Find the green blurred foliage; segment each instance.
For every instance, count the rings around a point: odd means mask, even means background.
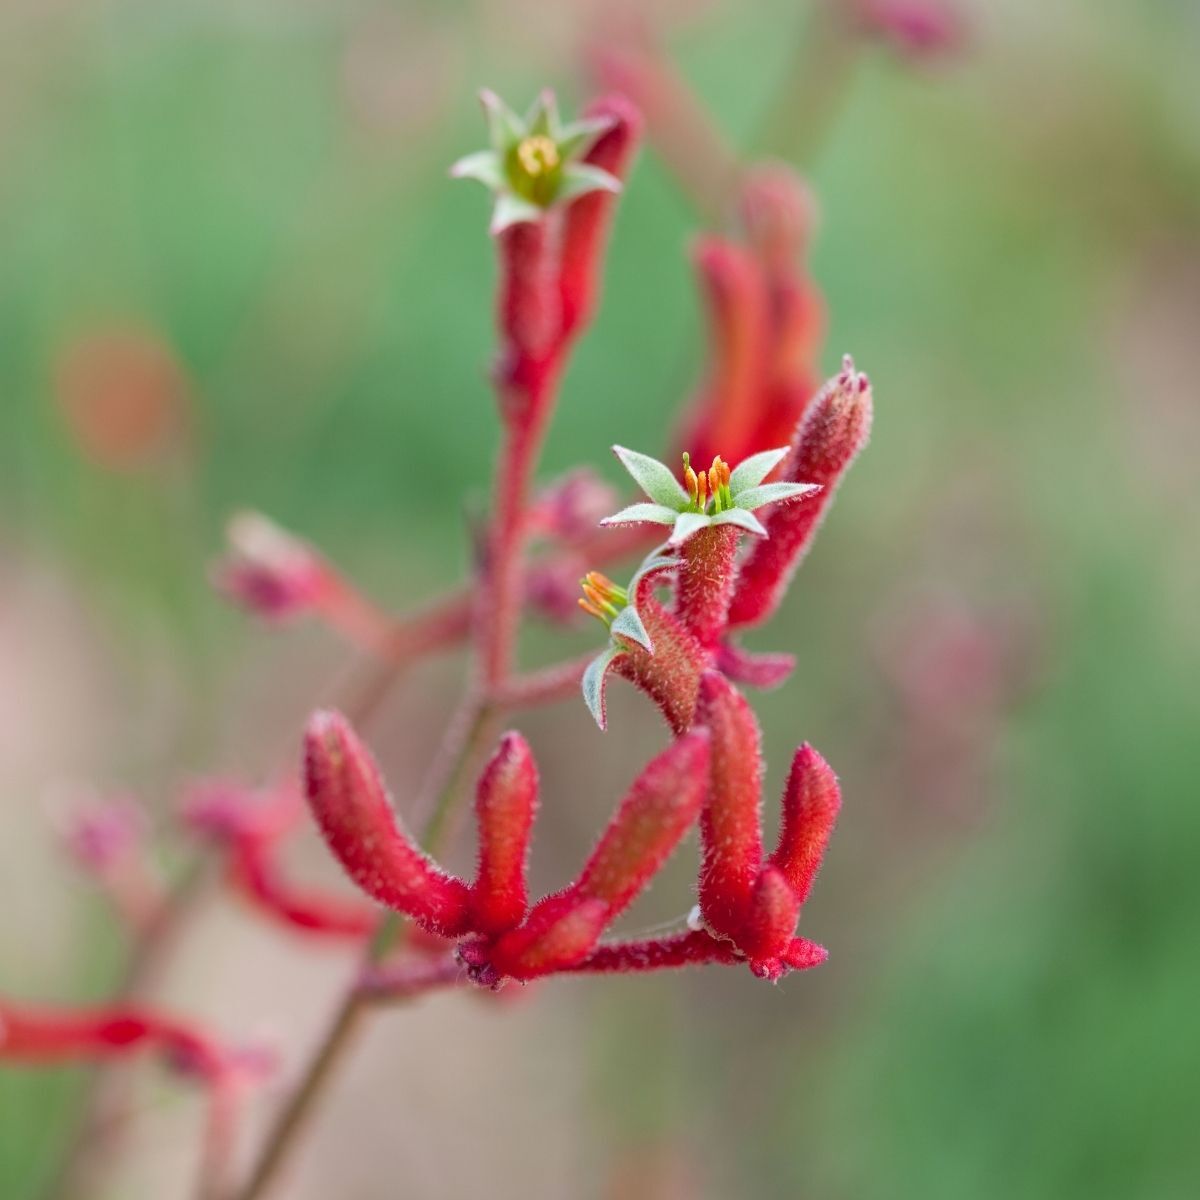
[[[647,983],[644,1004],[614,986],[595,1001],[595,1094],[602,1139],[676,1139],[697,1155],[706,1194],[833,1197],[1184,1197],[1200,1177],[1194,1122],[1200,1061],[1195,942],[1200,620],[1176,592],[1195,579],[1196,472],[1174,485],[1138,447],[1145,423],[1162,443],[1184,436],[1195,392],[1163,407],[1138,393],[1124,362],[1138,279],[1161,258],[1200,260],[1200,105],[1195,80],[1200,24],[1184,3],[1048,6],[1018,0],[980,9],[960,60],[919,69],[875,49],[865,55],[806,167],[824,213],[813,265],[832,312],[828,368],[849,348],[876,383],[877,429],[781,619],[755,643],[796,648],[803,666],[790,686],[761,700],[774,790],[800,735],[818,744],[844,775],[848,810],[805,928],[834,947],[831,965],[774,993],[726,978]],[[445,178],[445,164],[481,140],[471,91],[486,81],[519,100],[543,82],[581,95],[575,64],[530,38],[495,39],[497,6],[111,3],[9,6],[0,52],[0,539],[63,564],[130,660],[163,648],[140,633],[149,621],[196,686],[180,741],[198,756],[211,736],[211,693],[249,636],[207,596],[202,570],[231,508],[252,504],[317,541],[376,593],[405,603],[459,577],[467,559],[458,498],[482,503],[497,429],[487,388],[492,273],[483,193]],[[907,584],[960,584],[958,545],[939,550],[936,531],[964,481],[983,480],[986,534],[976,552],[1036,610],[1042,630],[1036,685],[996,718],[986,804],[967,822],[898,809],[883,761],[881,681],[864,631]],[[699,371],[703,341],[684,249],[699,221],[650,153],[623,197],[601,313],[571,367],[544,474],[586,461],[616,479],[606,445],[662,446]],[[190,452],[167,467],[122,476],[82,458],[53,399],[56,357],[79,332],[129,320],[154,331],[179,358],[194,408]],[[788,4],[720,5],[676,38],[680,64],[736,142],[751,146],[805,23]],[[0,1194],[34,1196],[73,1082],[60,1074],[0,1075]],[[398,72],[438,66],[413,113],[364,111],[349,82],[355,41],[384,10],[400,19]]]

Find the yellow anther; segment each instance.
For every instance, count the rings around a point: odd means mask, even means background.
[[[697,495],[697,502],[701,511],[706,507],[708,498],[709,485],[708,474],[704,471],[700,471],[697,477],[698,494]]]
[[[556,143],[548,136],[539,134],[527,137],[518,144],[516,154],[521,166],[529,177],[536,178],[552,171],[560,165],[561,158]]]
[[[583,611],[607,624],[608,623],[604,613],[584,598],[580,597],[577,602],[579,606]]]

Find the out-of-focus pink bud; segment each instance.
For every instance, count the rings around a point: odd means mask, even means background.
[[[840,789],[835,775],[823,758],[807,743],[796,751],[784,792],[782,822],[778,845],[769,861],[786,879],[796,895],[798,906],[807,899],[832,834],[840,807]]]
[[[594,535],[600,522],[619,505],[616,491],[589,468],[579,468],[554,481],[541,492],[531,509],[530,522],[533,530],[557,541],[572,544]]]
[[[528,603],[547,619],[562,624],[574,623],[581,613],[578,604],[581,578],[588,569],[588,560],[580,555],[566,554],[551,557],[542,562],[533,563],[525,577],[525,597]]]
[[[269,789],[257,790],[237,780],[213,777],[194,781],[185,788],[178,807],[179,820],[184,827],[195,834],[222,842],[245,838],[269,840],[279,837],[296,823],[303,811],[298,788],[293,781]]]
[[[853,361],[847,355],[841,372],[829,381],[813,401],[796,433],[792,451],[782,467],[780,479],[822,485],[820,490],[772,510],[765,521],[768,536],[755,545],[741,568],[730,609],[729,621],[732,626],[758,624],[775,612],[793,574],[808,550],[844,474],[868,440],[872,415],[872,393],[867,377],[855,369]]]
[[[120,867],[142,851],[146,828],[145,813],[131,798],[113,797],[72,805],[63,819],[63,842],[73,859],[84,869],[97,874],[105,874]]]
[[[966,39],[966,23],[960,10],[946,0],[857,0],[852,15],[860,30],[865,34],[882,39],[909,58],[923,61],[950,55],[961,50]]]
[[[520,924],[528,906],[527,872],[529,843],[537,808],[539,784],[536,764],[527,742],[519,733],[506,733],[478,781],[475,806],[478,831],[478,869],[472,892],[472,925],[485,934],[496,934]]]
[[[702,863],[699,886],[700,910],[709,929],[735,940],[743,926],[762,861],[761,812],[761,759],[759,727],[749,706],[737,690],[718,672],[708,672],[702,677],[695,720],[709,730],[712,738],[708,796],[701,817]]]
[[[717,667],[733,682],[765,690],[770,690],[779,686],[790,676],[797,662],[793,655],[781,653],[754,653],[728,642],[723,642],[717,649]]]
[[[565,214],[562,238],[560,279],[563,336],[568,338],[592,315],[599,286],[601,260],[617,197],[609,191],[592,191],[572,201]],[[622,182],[627,176],[641,135],[642,119],[636,107],[622,95],[614,94],[595,99],[584,112],[587,119],[611,119],[614,123],[591,147],[584,160],[589,165],[601,168]]]
[[[753,451],[768,448],[753,444],[755,431],[762,419],[769,348],[768,299],[760,266],[746,250],[722,238],[710,236],[698,238],[692,251],[705,302],[711,359],[706,380],[697,399],[697,414],[684,430],[682,441],[697,463],[707,463],[716,452],[736,463]]]
[[[816,203],[811,191],[796,171],[785,163],[767,162],[751,166],[743,176],[739,206],[740,217],[757,256],[773,277],[791,274],[807,254],[816,222]]]
[[[329,586],[331,572],[326,562],[312,546],[283,529],[258,512],[242,512],[229,522],[227,533],[230,552],[215,568],[213,578],[215,587],[234,603],[266,619],[281,620],[309,612],[319,607]]]
[[[304,737],[305,793],[324,839],[352,880],[372,898],[445,936],[454,936],[467,928],[470,894],[466,884],[442,871],[417,846],[400,823],[373,758],[342,715],[333,712],[318,712],[310,718]]]

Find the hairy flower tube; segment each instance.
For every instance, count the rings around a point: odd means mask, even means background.
[[[702,679],[696,721],[709,730],[712,742],[709,791],[701,822],[703,858],[699,890],[700,910],[707,931],[732,943],[747,960],[753,973],[774,979],[795,965],[793,958],[808,960],[812,953],[811,943],[793,944],[796,922],[821,862],[838,813],[841,796],[835,776],[821,757],[806,744],[797,750],[783,798],[783,820],[777,848],[764,864],[761,825],[761,760],[759,727],[745,698],[718,672],[709,672]]]

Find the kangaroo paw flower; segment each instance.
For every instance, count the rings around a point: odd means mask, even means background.
[[[500,745],[485,768],[477,786],[475,808],[478,831],[478,867],[471,897],[473,925],[483,933],[496,934],[519,924],[528,908],[527,870],[529,843],[538,803],[538,773],[530,748],[522,735],[509,732],[501,740]]]
[[[375,762],[342,715],[331,712],[318,712],[310,719],[304,738],[305,791],[309,806],[330,849],[351,878],[369,896],[388,907],[404,913],[436,933],[451,937],[465,930],[468,921],[470,894],[466,884],[442,871],[417,846],[398,819]]]

